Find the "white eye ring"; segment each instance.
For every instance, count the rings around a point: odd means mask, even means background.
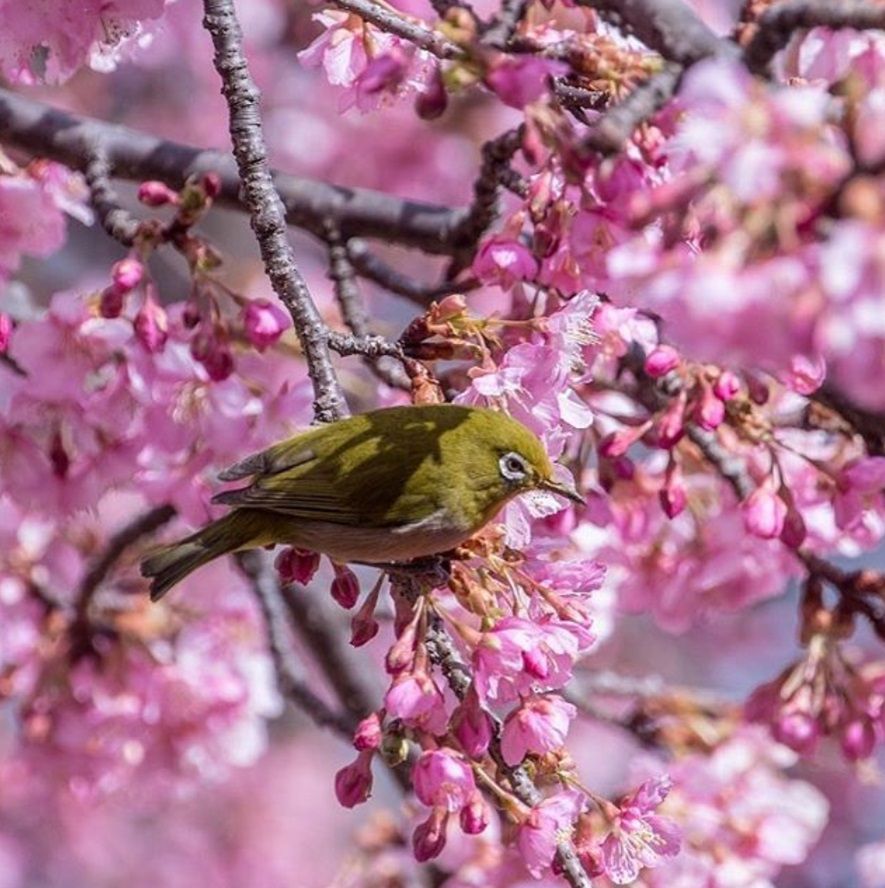
[[[512,481],[522,481],[528,476],[529,470],[525,460],[518,454],[514,452],[508,452],[501,456],[499,460],[499,469],[502,476],[505,480]]]

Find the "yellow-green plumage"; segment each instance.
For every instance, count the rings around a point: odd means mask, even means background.
[[[532,432],[506,414],[485,409],[443,404],[377,410],[314,428],[252,456],[221,473],[222,481],[253,477],[251,485],[219,494],[214,501],[236,507],[232,512],[185,539],[144,559],[142,573],[153,578],[152,597],[157,599],[192,570],[227,552],[279,543],[289,544],[327,554],[336,561],[400,562],[452,549],[487,523],[511,497],[525,490],[545,487],[574,498],[574,492],[553,482],[553,467],[540,441]]]

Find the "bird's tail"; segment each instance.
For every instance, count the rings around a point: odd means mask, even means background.
[[[141,575],[153,579],[150,588],[152,602],[159,600],[166,592],[196,569],[227,553],[250,547],[255,531],[253,524],[242,510],[235,510],[180,541],[157,549],[141,561]]]

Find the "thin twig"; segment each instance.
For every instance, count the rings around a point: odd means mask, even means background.
[[[582,148],[608,155],[620,152],[638,126],[654,115],[673,95],[678,85],[682,71],[681,65],[667,62],[664,67],[635,88],[626,98],[606,111],[593,123],[589,132],[582,141]]]
[[[353,13],[381,30],[398,36],[442,59],[450,59],[465,56],[464,50],[456,44],[434,31],[428,29],[388,7],[366,0],[329,0],[332,4],[343,10]]]
[[[172,519],[177,512],[171,504],[164,504],[155,507],[135,518],[110,537],[105,547],[91,563],[81,579],[76,594],[76,611],[74,623],[81,628],[89,627],[89,611],[96,592],[111,570],[126,550],[141,539],[155,532]]]
[[[329,247],[329,275],[335,285],[335,293],[343,319],[353,335],[330,334],[329,346],[340,354],[360,354],[371,371],[386,384],[398,388],[409,389],[409,381],[402,366],[402,352],[399,347],[371,334],[368,317],[358,288],[354,270],[346,245],[341,239],[336,227],[330,222],[327,231]]]
[[[457,238],[465,253],[459,260],[458,264],[462,266],[471,260],[480,238],[498,216],[498,200],[502,170],[509,167],[510,161],[521,145],[523,136],[523,126],[518,126],[486,142],[482,147],[482,160],[479,174],[473,185],[474,196],[468,215],[463,221]]]
[[[85,179],[90,191],[90,201],[100,223],[108,235],[126,247],[130,247],[134,244],[139,227],[139,220],[120,205],[118,197],[110,182],[111,168],[106,153],[102,147],[98,145],[85,170]]]
[[[251,550],[237,555],[236,559],[239,567],[250,580],[264,617],[270,652],[274,663],[281,692],[312,719],[319,727],[330,727],[350,742],[358,720],[352,711],[336,712],[307,685],[300,676],[301,671],[294,654],[288,634],[286,614],[277,579],[260,550]]]
[[[230,154],[171,142],[140,131],[55,109],[48,105],[0,87],[0,141],[2,145],[59,162],[84,173],[98,146],[106,154],[112,177],[134,181],[159,180],[178,192],[190,178],[216,172],[220,182],[219,204],[243,210],[237,166]],[[321,181],[294,177],[279,172],[272,174],[286,209],[287,222],[323,238],[324,223],[331,218],[337,223],[343,237],[376,237],[436,254],[451,255],[455,250],[455,234],[467,213],[466,208],[452,208],[402,199],[363,188],[334,186]]]
[[[391,292],[404,297],[424,308],[432,301],[454,293],[464,293],[479,287],[479,281],[472,277],[456,281],[445,281],[439,284],[421,284],[387,264],[373,253],[364,242],[352,239],[347,242],[348,255],[355,270],[360,276],[373,281]]]
[[[348,409],[333,367],[327,343],[327,330],[295,261],[294,253],[288,240],[284,208],[273,182],[263,137],[259,105],[259,91],[251,77],[242,46],[242,33],[237,19],[233,0],[204,0],[204,26],[211,35],[214,47],[214,65],[222,80],[222,92],[228,104],[232,145],[242,183],[243,201],[249,212],[251,225],[257,239],[265,269],[275,292],[288,309],[304,354],[314,391],[314,416],[319,421],[332,421],[347,414]]]
[[[838,414],[862,437],[871,456],[885,456],[885,413],[871,411],[851,401],[846,395],[833,385],[826,384],[811,395],[811,399]]]
[[[776,53],[786,46],[793,34],[800,30],[821,26],[833,28],[885,29],[885,5],[857,0],[787,0],[773,5],[760,16],[755,33],[745,48],[743,58],[745,63],[750,70],[762,76],[767,75],[770,62]]]
[[[482,43],[493,48],[504,50],[508,42],[516,31],[524,15],[529,4],[529,0],[502,0],[501,9],[489,24],[482,36]]]

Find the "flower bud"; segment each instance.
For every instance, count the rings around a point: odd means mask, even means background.
[[[695,405],[694,416],[695,420],[700,427],[708,431],[713,431],[722,423],[725,417],[725,403],[715,395],[711,386],[705,382],[700,382],[701,394]]]
[[[378,749],[381,745],[383,734],[381,723],[381,718],[379,712],[375,712],[360,721],[354,733],[353,744],[354,748],[360,751]]]
[[[749,497],[742,505],[744,514],[744,521],[747,531],[763,539],[775,539],[782,533],[787,512],[787,504],[764,482]]]
[[[419,93],[415,101],[415,110],[420,119],[429,120],[438,118],[445,112],[448,102],[447,94],[443,82],[439,66],[436,66],[425,84],[424,90]]]
[[[681,357],[675,349],[668,345],[659,345],[645,358],[644,369],[647,375],[656,379],[662,377],[680,365],[681,361]]]
[[[840,740],[841,747],[845,757],[851,761],[857,761],[869,758],[872,754],[876,743],[876,732],[873,724],[869,718],[857,717],[852,719],[842,728]]]
[[[162,182],[151,180],[140,183],[137,193],[137,197],[140,202],[148,206],[156,207],[168,204],[176,204],[178,201],[178,194]]]
[[[143,279],[145,270],[143,264],[137,259],[133,257],[128,257],[117,262],[112,266],[111,273],[113,287],[121,293],[129,292],[137,287]]]
[[[352,808],[359,804],[364,803],[370,797],[373,783],[373,778],[371,768],[372,757],[375,752],[371,749],[367,749],[360,752],[354,762],[338,771],[335,778],[335,791],[337,799],[343,807]]]
[[[331,587],[331,595],[340,606],[346,609],[350,609],[354,607],[358,599],[360,591],[358,579],[350,568],[340,565],[334,565],[335,575]]]
[[[772,724],[772,734],[776,740],[801,754],[810,754],[816,746],[820,733],[818,722],[808,713],[801,710],[781,713]]]
[[[266,299],[256,299],[250,301],[244,309],[242,319],[245,334],[250,343],[260,350],[276,343],[291,323],[288,315],[282,308]]]
[[[659,499],[663,510],[668,518],[672,519],[676,517],[684,510],[687,500],[685,489],[682,482],[681,473],[677,470],[668,473],[664,485],[659,492]]]
[[[4,354],[8,350],[13,328],[12,319],[8,314],[0,313],[0,354]]]
[[[473,758],[479,758],[485,754],[489,747],[492,736],[492,727],[489,715],[481,706],[475,689],[472,684],[464,699],[452,713],[451,726],[455,736],[465,753]]]
[[[212,199],[216,198],[221,192],[222,185],[220,176],[215,172],[208,172],[203,175],[200,181],[201,186],[207,198]]]
[[[412,769],[412,785],[418,800],[429,807],[441,806],[451,812],[460,810],[476,790],[475,782],[472,769],[462,757],[447,748],[424,751],[416,761]]]
[[[418,862],[424,862],[439,856],[445,846],[446,840],[446,829],[449,813],[443,808],[434,808],[429,818],[415,829],[412,836],[412,845],[415,858]]]
[[[310,583],[319,567],[320,561],[319,553],[287,546],[275,559],[275,566],[283,583],[297,583],[304,585]]]
[[[598,451],[601,457],[614,458],[622,456],[632,444],[639,440],[648,430],[651,426],[651,422],[645,422],[638,426],[628,427],[605,435],[601,440],[598,447]]]
[[[795,506],[789,505],[787,510],[783,526],[779,535],[780,540],[787,546],[794,549],[798,549],[805,540],[807,533],[806,525],[801,514]]]
[[[102,317],[110,319],[119,317],[123,310],[124,298],[124,293],[112,285],[102,290],[99,308],[100,313]]]
[[[684,391],[674,398],[659,417],[657,427],[657,437],[659,446],[666,449],[670,449],[680,440],[684,433],[684,427],[686,399]]]
[[[476,835],[482,833],[488,825],[489,819],[488,807],[478,790],[472,794],[465,806],[460,810],[460,824],[464,833],[468,835]]]
[[[133,323],[136,336],[147,351],[152,354],[162,351],[168,337],[168,324],[165,310],[149,295],[147,295],[142,306],[136,316]]]
[[[354,616],[351,622],[351,635],[350,644],[355,647],[362,646],[375,637],[379,630],[379,624],[374,615],[378,600],[381,587],[381,583],[377,583],[366,599],[363,604]]]
[[[731,371],[725,370],[720,373],[713,386],[713,391],[717,398],[725,402],[729,401],[739,394],[741,385],[738,376]]]

